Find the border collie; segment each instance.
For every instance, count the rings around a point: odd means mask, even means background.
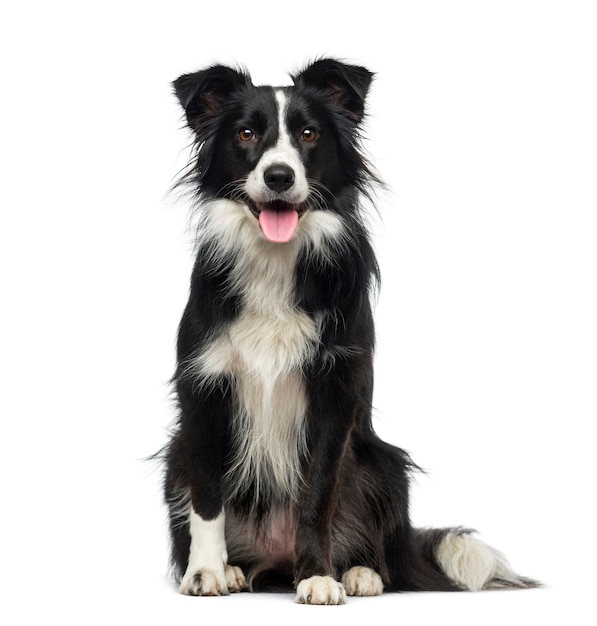
[[[195,155],[182,181],[192,185],[198,210],[197,256],[192,274],[189,299],[179,328],[175,385],[179,417],[166,450],[165,497],[169,510],[173,566],[182,594],[219,596],[243,590],[296,590],[296,602],[311,604],[343,604],[347,595],[373,596],[385,590],[473,590],[508,587],[532,587],[535,583],[514,573],[501,555],[461,528],[423,530],[411,527],[408,502],[409,474],[416,467],[405,452],[378,439],[371,420],[374,334],[370,295],[378,280],[378,267],[362,215],[361,200],[376,179],[360,150],[360,129],[372,75],[367,69],[321,58],[293,77],[291,87],[254,86],[246,72],[219,65],[179,77],[173,84],[194,137]]]

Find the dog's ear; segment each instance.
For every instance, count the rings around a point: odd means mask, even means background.
[[[208,119],[220,113],[225,102],[234,92],[245,86],[250,84],[250,79],[247,74],[222,65],[216,65],[204,70],[182,75],[173,82],[174,90],[185,112],[188,123],[191,128],[197,129],[203,120]]]
[[[362,120],[365,110],[365,101],[369,87],[374,75],[364,67],[346,64],[333,59],[319,59],[298,74],[291,77],[296,85],[310,86],[323,91],[333,106],[341,110],[353,123],[357,124]]]

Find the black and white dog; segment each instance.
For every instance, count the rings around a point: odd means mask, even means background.
[[[178,332],[178,367],[174,379],[180,415],[166,451],[165,497],[169,508],[173,564],[183,595],[223,595],[242,590],[295,590],[299,603],[343,604],[347,595],[376,595],[385,590],[452,590],[534,586],[534,582],[516,575],[499,554],[462,529],[420,530],[410,526],[408,502],[409,472],[415,467],[405,452],[380,440],[373,431],[371,417],[374,334],[370,296],[379,276],[359,202],[375,178],[359,150],[359,133],[372,74],[364,68],[322,58],[293,77],[292,87],[254,86],[246,73],[220,65],[178,78],[173,85],[195,139],[195,157],[183,181],[193,184],[199,208],[198,247],[188,302]]]

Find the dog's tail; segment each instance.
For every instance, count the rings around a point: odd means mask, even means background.
[[[503,555],[474,536],[474,531],[462,528],[446,528],[442,529],[415,529],[415,544],[421,557],[436,570],[440,570],[455,585],[456,589],[475,591],[489,589],[515,589],[532,588],[541,586],[539,582],[519,575],[514,572]]]

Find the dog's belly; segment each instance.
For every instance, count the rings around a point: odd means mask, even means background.
[[[259,568],[274,568],[278,566],[293,567],[296,557],[295,546],[296,526],[294,516],[290,508],[283,507],[275,510],[258,523],[253,516],[241,516],[227,511],[226,538],[230,562],[251,563]]]
[[[263,556],[264,560],[274,563],[289,563],[293,564],[295,560],[295,528],[293,516],[287,512],[277,512],[271,518],[263,531],[257,535],[257,541],[256,548]]]

